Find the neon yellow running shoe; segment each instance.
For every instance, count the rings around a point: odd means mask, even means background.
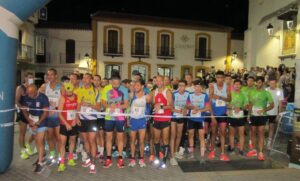
[[[68,160],[68,165],[74,167],[72,166],[76,166],[76,164],[74,160],[73,159],[69,159],[71,160]]]
[[[62,172],[65,171],[66,167],[65,168],[65,164],[59,164],[58,171],[58,172]]]
[[[20,155],[21,159],[25,160],[29,158],[28,154],[27,154],[25,149],[22,149],[20,153]]]
[[[25,146],[27,154],[30,156],[32,156],[34,154],[31,148],[30,149],[30,145],[27,143]]]

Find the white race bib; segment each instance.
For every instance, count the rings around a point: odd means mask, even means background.
[[[173,107],[177,110],[182,111],[182,107],[178,106]],[[183,114],[181,113],[174,112],[174,115],[177,116],[183,116]]]
[[[68,110],[67,113],[67,120],[75,120],[76,116],[76,112],[73,110]]]
[[[191,117],[195,117],[200,118],[201,116],[201,112],[195,113],[194,115],[191,111]]]
[[[29,117],[31,119],[35,122],[33,123],[37,123],[39,120],[39,116],[34,116],[30,114]]]
[[[263,114],[260,114],[257,112],[263,110],[261,108],[253,107],[252,110],[252,114],[255,116],[260,116]]]
[[[216,101],[216,107],[225,107],[226,106],[226,102],[222,100],[218,99]]]
[[[237,114],[233,109],[232,111],[232,116],[235,118],[240,118],[244,116],[244,114],[243,110],[240,110]]]
[[[93,109],[87,106],[81,106],[81,112],[89,113],[93,112]]]
[[[140,118],[144,116],[145,114],[145,108],[143,107],[132,107],[131,110],[131,117],[136,118]]]
[[[58,98],[49,97],[49,100],[50,106],[54,107],[58,107]]]

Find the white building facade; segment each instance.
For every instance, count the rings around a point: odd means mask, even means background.
[[[295,60],[300,58],[299,39],[299,28],[298,26],[300,18],[298,13],[299,5],[297,0],[249,0],[249,5],[248,28],[245,32],[244,47],[244,51],[245,67],[248,68],[256,66],[263,67],[268,65],[276,67],[280,64],[284,64],[289,67],[294,67],[295,63]],[[290,28],[286,25],[288,21],[293,21],[292,25]],[[272,32],[268,33],[267,26]]]
[[[194,78],[201,75],[201,70],[207,70],[212,67],[216,69],[235,68],[233,69],[243,68],[243,40],[231,40],[231,34],[232,28],[208,23],[174,19],[144,16],[119,13],[98,12],[92,16],[93,46],[92,57],[97,60],[97,73],[104,77],[110,78],[113,70],[119,71],[123,79],[127,78],[131,79],[133,74],[137,72],[141,73],[146,80],[157,75],[162,75],[181,78],[186,74],[192,74]],[[237,52],[238,57],[232,60],[231,56],[232,52]]]

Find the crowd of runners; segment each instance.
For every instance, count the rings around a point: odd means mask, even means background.
[[[205,164],[206,160],[218,159],[222,161],[229,161],[233,154],[243,157],[255,157],[259,160],[264,161],[264,147],[271,149],[273,136],[277,121],[287,102],[293,102],[295,72],[281,65],[277,68],[253,68],[249,71],[241,70],[234,72],[215,71],[203,72],[201,77],[193,80],[192,75],[186,75],[181,79],[158,75],[147,81],[138,73],[134,76],[134,80],[123,79],[115,72],[109,80],[98,75],[72,73],[58,80],[57,71],[52,68],[47,71],[44,85],[37,87],[34,83],[34,77],[33,73],[27,73],[23,84],[17,87],[16,93],[17,119],[20,130],[19,135],[20,157],[25,160],[37,153],[38,157],[35,166],[34,172],[41,173],[45,164],[56,165],[59,172],[65,171],[67,166],[72,167],[82,161],[82,167],[89,167],[89,173],[96,173],[96,165],[106,168],[112,167],[115,156],[118,168],[124,168],[125,164],[131,167],[139,166],[144,168],[149,164],[162,168],[178,165],[178,160],[185,159],[199,159],[200,164]],[[265,128],[267,124],[268,135],[265,139]]]

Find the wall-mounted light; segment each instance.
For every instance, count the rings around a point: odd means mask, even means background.
[[[267,30],[269,37],[274,37],[278,39],[279,39],[279,36],[274,36],[273,34],[274,28],[272,24],[270,23],[269,23],[266,29],[267,29]]]
[[[294,22],[292,18],[291,17],[286,20],[286,24],[288,29],[291,30],[293,29],[293,26]]]
[[[87,52],[84,57],[80,62],[78,67],[80,68],[87,69],[89,68],[89,64],[91,60],[89,55]]]
[[[238,52],[234,51],[231,56],[231,62],[233,62],[237,57],[237,53]]]

